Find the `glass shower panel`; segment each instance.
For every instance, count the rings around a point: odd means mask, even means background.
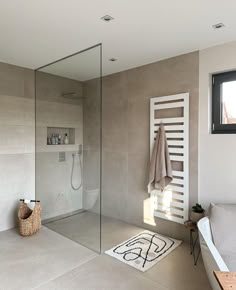
[[[101,252],[101,197],[101,120],[101,44],[90,48],[45,66],[35,71],[36,119],[36,198],[41,201],[43,225],[50,229],[97,252]]]

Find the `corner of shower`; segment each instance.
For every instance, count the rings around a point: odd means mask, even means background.
[[[35,70],[35,187],[36,199],[41,201],[42,209],[42,220],[44,226],[96,252],[101,253],[101,206],[102,130],[102,43],[68,56]]]

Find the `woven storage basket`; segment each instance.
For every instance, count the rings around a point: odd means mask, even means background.
[[[27,204],[23,202],[21,202],[20,205],[18,212],[19,227],[19,231],[22,236],[30,236],[34,234],[40,229],[41,225],[41,206],[39,202],[36,202],[33,210],[29,208]]]

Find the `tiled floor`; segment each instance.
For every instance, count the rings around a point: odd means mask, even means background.
[[[28,238],[24,238],[20,236],[15,229],[6,231],[0,233],[0,289],[3,290],[13,289],[22,290],[33,289],[46,282],[55,279],[60,276],[83,264],[97,256],[94,252],[72,241],[63,237],[47,228],[43,227],[40,232],[33,236]]]
[[[7,290],[18,289],[23,290],[32,289],[49,290],[53,289],[62,290],[78,289],[85,290],[144,290],[148,289],[169,290],[211,290],[201,261],[201,259],[196,267],[193,264],[192,258],[189,254],[189,249],[188,244],[183,244],[148,271],[143,273],[107,255],[98,255],[73,241],[64,237],[49,229],[44,228],[36,235],[29,238],[23,238],[19,236],[15,229],[0,233],[0,290]],[[143,229],[111,219],[103,218],[103,249],[107,249],[140,232]],[[87,221],[87,229],[90,225],[88,221],[94,221],[94,216],[83,215],[82,219]],[[75,230],[73,223],[67,223],[64,220],[63,224],[66,223],[66,233],[69,234],[69,224],[71,225],[71,229]],[[63,226],[57,222],[57,230],[63,231]],[[74,216],[74,221],[79,217]]]
[[[46,226],[56,232],[61,234],[66,237],[95,251],[100,252],[100,216],[94,213],[88,211],[63,219],[62,219],[46,224]],[[102,216],[102,228],[101,226],[102,233],[101,238],[102,236],[101,248],[102,252],[131,237],[139,233],[142,229],[114,219]]]

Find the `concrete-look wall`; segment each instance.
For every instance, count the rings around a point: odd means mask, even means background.
[[[200,51],[199,85],[199,199],[205,208],[208,208],[210,202],[221,202],[225,203],[230,202],[236,203],[236,190],[235,175],[236,153],[235,149],[236,141],[236,134],[210,134],[211,118],[211,74],[236,69],[236,42],[226,44],[218,46]]]
[[[36,196],[41,202],[43,210],[42,215],[43,219],[53,218],[59,216],[71,213],[82,208],[82,198],[83,190],[82,186],[79,190],[73,190],[71,186],[72,153],[75,153],[75,162],[73,178],[73,186],[79,187],[82,176],[78,154],[77,155],[79,144],[83,144],[83,105],[82,100],[83,92],[82,83],[66,78],[42,72],[37,72],[36,75]],[[66,128],[73,128],[75,135],[74,144],[68,145],[47,145],[47,127]],[[63,96],[63,94],[72,92],[76,93],[76,98],[71,98],[67,96]],[[65,161],[59,161],[59,152],[65,152]],[[52,129],[50,133],[57,133],[57,129]]]
[[[145,215],[148,198],[147,189],[149,158],[149,103],[150,97],[169,95],[186,92],[190,92],[190,204],[197,202],[198,184],[198,170],[197,166],[198,154],[198,107],[199,57],[198,52],[194,52],[112,75],[103,78],[103,101],[102,105],[103,133],[102,139],[103,145],[102,174],[102,214],[152,229],[164,234],[179,238],[185,238],[187,232],[182,225],[161,219],[155,219],[156,226],[151,225]],[[99,188],[100,182],[100,101],[98,92],[100,83],[94,80],[85,83],[82,90],[80,84],[68,82],[51,75],[51,83],[43,76],[37,90],[39,101],[37,109],[37,150],[38,168],[37,180],[38,198],[42,199],[46,218],[72,210],[76,209],[75,205],[81,207],[82,196],[76,192],[70,192],[69,176],[71,161],[71,153],[75,151],[75,147],[56,151],[46,146],[46,126],[77,128],[77,145],[84,137],[84,174],[84,182],[85,190],[95,189]],[[34,105],[33,97],[34,93],[34,78],[33,71],[3,64],[0,67],[0,79],[1,109],[0,120],[3,139],[1,144],[0,161],[0,179],[1,212],[6,212],[0,222],[0,231],[14,226],[14,220],[17,201],[20,197],[34,197]],[[66,100],[60,96],[71,87],[84,95],[84,113],[81,102],[76,103],[72,100]],[[68,151],[66,155],[67,163],[58,163],[58,151]],[[57,181],[65,179],[67,183],[63,185]],[[87,133],[82,136],[82,126]]]
[[[97,203],[95,208],[93,208],[96,212],[100,211],[99,203],[100,191],[100,175],[101,167],[100,169],[101,161],[101,112],[101,90],[100,92],[101,84],[100,79],[92,79],[94,80],[87,81],[83,83],[83,94],[84,98],[83,103],[83,130],[84,152],[83,167],[84,165],[83,177],[84,193],[86,196],[86,191],[91,190],[97,190],[99,193],[97,199]]]
[[[15,223],[18,201],[21,198],[34,198],[35,193],[34,176],[34,147],[35,141],[34,134],[35,130],[34,117],[34,71],[11,65],[0,63],[0,201],[0,231],[13,227]]]
[[[37,176],[37,187],[36,197],[42,201],[43,213],[44,218],[67,213],[82,208],[82,188],[78,191],[72,190],[70,183],[70,178],[72,163],[72,152],[78,151],[78,144],[83,144],[83,120],[82,99],[74,100],[63,98],[62,93],[74,91],[81,97],[83,92],[81,83],[76,81],[39,72],[37,80],[37,87],[36,91],[37,95],[37,160],[36,164]],[[16,225],[18,202],[20,198],[35,199],[35,78],[33,70],[23,68],[3,63],[0,63],[0,177],[0,210],[1,214],[0,223],[0,231],[14,227]],[[52,127],[60,127],[75,128],[75,144],[62,146],[47,146],[47,126]],[[79,161],[77,157],[75,162],[74,185],[78,186],[80,179]],[[59,151],[66,152],[66,162],[59,162]]]
[[[199,56],[198,52],[183,55],[140,67],[108,76],[103,78],[103,167],[102,200],[102,214],[116,218],[134,224],[155,230],[161,233],[180,238],[185,238],[187,233],[183,226],[174,222],[156,218],[155,220],[156,226],[151,226],[145,216],[149,196],[147,192],[147,187],[149,167],[149,122],[150,118],[149,109],[149,105],[150,97],[162,96],[187,92],[191,93],[190,94],[190,205],[198,200],[198,97],[199,75]]]

